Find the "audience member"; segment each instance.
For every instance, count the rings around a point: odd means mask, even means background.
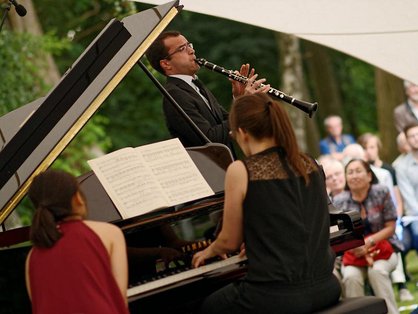
[[[34,246],[28,255],[26,263],[26,280],[28,293],[31,299],[33,313],[128,313],[126,296],[127,290],[127,265],[126,248],[122,232],[115,226],[107,223],[84,220],[87,212],[85,200],[74,177],[64,172],[49,170],[34,178],[29,190],[29,197],[36,209],[29,235]]]
[[[399,187],[401,193],[404,201],[404,211],[405,215],[402,219],[404,226],[403,242],[404,242],[406,251],[413,249],[418,250],[418,122],[415,122],[406,126],[404,132],[408,143],[411,149],[412,150],[408,153],[397,163],[395,168]]]
[[[404,81],[404,86],[407,99],[405,102],[395,107],[394,112],[394,118],[395,126],[398,132],[402,132],[405,127],[410,124],[418,122],[418,85],[408,81]]]
[[[395,169],[389,164],[384,162],[380,159],[379,152],[382,147],[382,144],[380,140],[376,135],[369,133],[365,133],[358,138],[357,142],[365,149],[366,159],[370,164],[378,168],[382,168],[388,170],[392,177],[394,189],[394,193],[396,200],[396,205],[398,217],[397,222],[396,233],[402,239],[403,229],[400,221],[403,214],[403,202],[397,183]],[[413,300],[413,297],[406,286],[406,275],[404,269],[404,262],[403,264],[404,257],[400,251],[398,254],[398,266],[391,274],[392,282],[398,285],[400,301],[408,301]]]
[[[153,68],[167,77],[165,87],[168,92],[197,126],[206,136],[210,141],[225,144],[231,147],[229,134],[228,113],[218,102],[212,93],[197,78],[196,74],[199,70],[193,45],[180,33],[176,31],[167,31],[160,34],[150,47],[146,53],[147,57]],[[185,147],[196,146],[206,144],[193,129],[188,121],[184,118],[170,101],[164,96],[163,107],[168,129],[173,137],[178,137]],[[244,64],[240,70],[240,74],[249,78],[247,85],[232,80],[233,96],[236,97],[245,93],[267,92],[269,84],[260,89],[260,85],[266,79],[257,79],[253,69],[249,72],[249,64]]]
[[[363,148],[365,151],[365,158],[368,163],[375,167],[384,169],[388,170],[391,175],[394,191],[396,202],[398,216],[401,217],[403,214],[403,204],[400,192],[397,183],[396,176],[396,172],[394,168],[389,164],[381,160],[379,153],[382,147],[382,144],[380,140],[376,135],[369,133],[365,133],[358,138],[357,141]]]
[[[345,176],[344,166],[341,161],[335,159],[329,155],[325,155],[318,158],[318,160],[323,168],[325,176],[326,187],[331,203],[335,196],[339,194],[344,191],[346,183]],[[335,260],[333,273],[342,285],[341,265],[342,263],[341,256],[338,256]],[[342,290],[342,295],[344,298],[343,291]]]
[[[320,154],[325,155],[329,154],[333,156],[336,160],[342,160],[342,152],[345,147],[350,144],[355,143],[355,138],[351,135],[342,133],[343,129],[343,123],[341,117],[336,115],[332,115],[327,117],[324,121],[324,123],[328,136],[320,141]]]
[[[245,248],[249,263],[247,276],[242,280],[229,285],[212,294],[204,301],[201,313],[312,313],[336,303],[340,295],[340,285],[332,273],[335,256],[329,244],[329,216],[327,208],[328,201],[322,172],[315,160],[300,152],[296,141],[296,137],[287,113],[279,103],[272,101],[265,93],[247,96],[241,96],[234,101],[229,118],[232,134],[247,157],[242,161],[235,161],[228,167],[225,183],[225,204],[222,230],[215,241],[206,249],[193,255],[193,267],[201,266],[206,260],[216,256],[221,256],[239,249],[245,238]]]
[[[352,159],[345,167],[347,190],[337,195],[333,202],[336,208],[346,211],[358,211],[364,223],[366,240],[363,246],[344,252],[342,270],[344,291],[345,297],[356,297],[365,295],[364,282],[366,276],[376,296],[384,298],[388,307],[388,313],[398,313],[394,294],[389,274],[397,267],[397,256],[392,247],[400,247],[401,243],[394,236],[397,214],[387,187],[379,184],[368,163],[360,159]]]
[[[397,163],[411,150],[409,145],[406,139],[404,132],[400,132],[397,137],[396,140],[397,146],[399,153],[399,154],[396,159],[392,162],[392,166],[395,168]]]
[[[337,160],[333,158],[321,161],[325,175],[327,191],[329,196],[331,200],[338,194],[344,191],[345,186],[346,182],[345,179],[344,166],[341,161]]]
[[[349,144],[343,151],[343,164],[346,165],[350,160],[355,159],[360,159],[366,161],[366,154],[362,146],[357,143]],[[377,178],[379,183],[384,185],[388,187],[394,203],[396,200],[395,195],[393,187],[393,181],[390,172],[385,169],[380,168],[370,165],[371,169]]]

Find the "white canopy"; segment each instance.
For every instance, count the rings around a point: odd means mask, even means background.
[[[333,48],[369,63],[401,78],[418,84],[418,0],[267,0],[180,0],[180,4],[184,6],[184,10],[215,16],[245,23],[289,34]],[[158,5],[170,2],[166,0],[152,0],[148,1],[134,0],[140,2]]]

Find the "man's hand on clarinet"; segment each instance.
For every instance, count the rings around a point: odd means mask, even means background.
[[[247,78],[247,82],[245,83],[234,80],[230,78],[232,85],[232,92],[234,98],[245,94],[252,94],[261,92],[264,93],[270,89],[270,85],[261,86],[266,80],[265,78],[257,80],[257,74],[255,74],[255,70],[253,67],[250,71],[250,64],[243,64],[241,67],[239,72],[235,70],[234,74]]]
[[[234,98],[238,97],[239,96],[244,95],[245,91],[245,84],[236,80],[234,80],[230,78],[231,79],[229,79],[232,85],[232,93]],[[244,77],[248,77],[249,73],[252,76],[255,72],[254,68],[253,70],[252,68],[250,72],[250,66],[248,63],[242,65],[239,72],[235,70],[234,74],[239,75]]]
[[[270,86],[269,84],[265,85],[263,84],[266,80],[265,78],[259,79],[257,81],[258,74],[253,74],[255,75],[250,76],[245,86],[244,94],[249,94],[262,93],[266,93],[270,90]]]

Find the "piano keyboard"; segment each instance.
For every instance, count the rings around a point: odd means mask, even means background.
[[[183,272],[179,273],[159,279],[132,287],[127,290],[127,294],[128,298],[137,295],[145,293],[149,291],[153,290],[173,284],[195,277],[208,273],[212,271],[232,265],[234,265],[247,260],[247,257],[241,257],[238,255],[236,255],[227,259],[215,262],[195,268],[187,270]]]

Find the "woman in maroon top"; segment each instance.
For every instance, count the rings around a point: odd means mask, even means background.
[[[33,247],[27,258],[26,265],[26,280],[28,292],[32,302],[32,313],[53,314],[59,313],[110,314],[129,313],[126,300],[127,280],[127,262],[125,241],[122,232],[115,226],[107,223],[84,220],[87,211],[85,200],[74,177],[64,172],[49,170],[35,177],[29,191],[29,196],[36,209],[33,219],[30,235]]]

